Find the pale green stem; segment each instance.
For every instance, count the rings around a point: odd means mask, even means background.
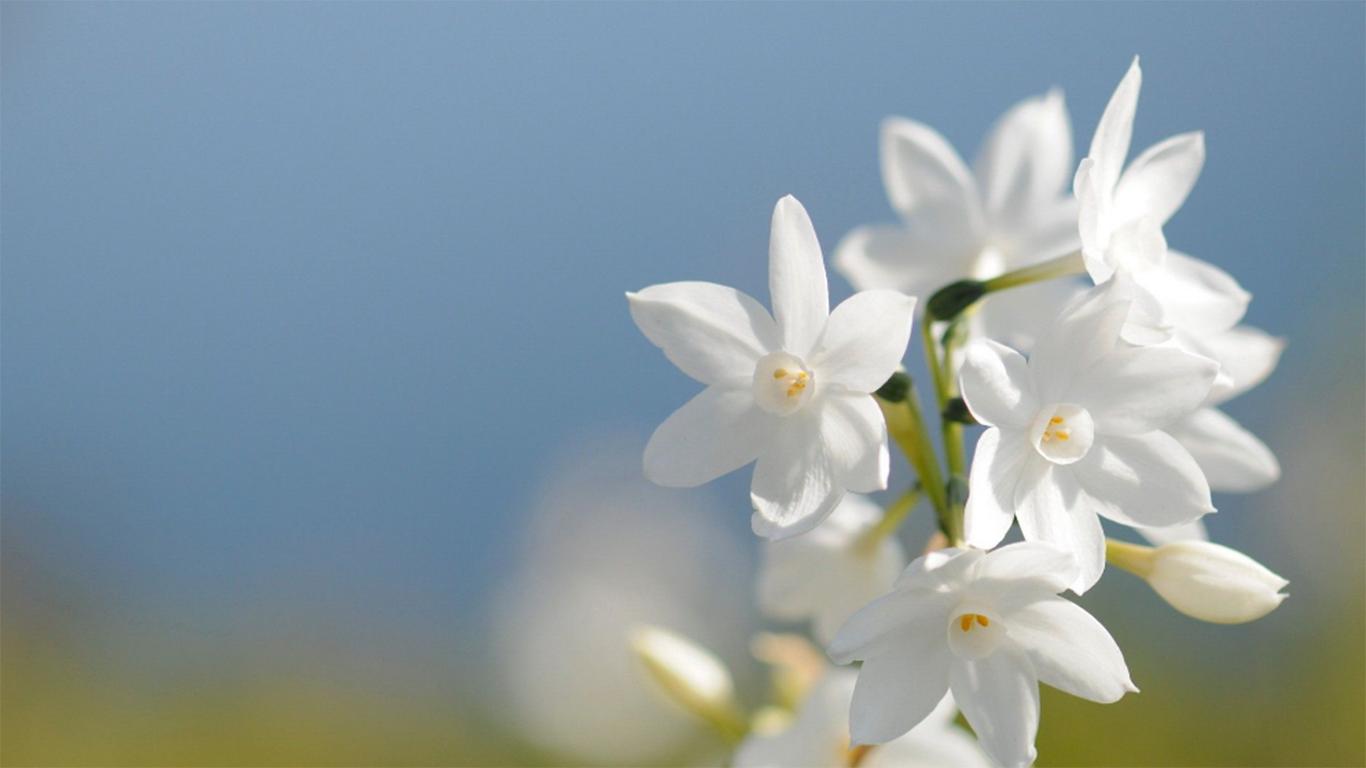
[[[953,394],[952,373],[952,344],[944,344],[944,355],[941,360],[930,315],[927,311],[922,318],[922,336],[927,363],[933,380],[949,476],[948,483],[942,488],[945,504],[940,510],[940,528],[953,546],[961,546],[963,539],[963,502],[965,495],[961,490],[965,481],[965,456],[962,435],[962,425],[944,418],[944,412]]]
[[[1152,555],[1154,548],[1150,547],[1128,543],[1112,539],[1106,539],[1106,557],[1109,564],[1134,574],[1145,579],[1149,576],[1152,570]]]
[[[920,499],[921,489],[918,484],[908,490],[887,507],[882,518],[877,525],[865,533],[858,545],[866,552],[870,553],[875,552],[877,547],[883,540],[892,535]]]
[[[916,474],[922,488],[934,507],[943,525],[947,517],[948,508],[945,487],[937,459],[920,411],[917,390],[911,386],[903,401],[893,402],[880,397],[874,398],[883,412],[890,436],[902,451]]]
[[[991,293],[1033,283],[1069,276],[1084,274],[1086,269],[1081,252],[1077,251],[1036,264],[1011,271],[982,282],[986,293]]]

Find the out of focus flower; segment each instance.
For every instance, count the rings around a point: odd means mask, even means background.
[[[1183,204],[1202,169],[1205,151],[1203,133],[1193,132],[1171,137],[1145,150],[1125,168],[1142,77],[1137,57],[1109,101],[1093,137],[1088,155],[1080,164],[1073,184],[1079,205],[1079,228],[1086,268],[1097,285],[1106,281],[1118,270],[1128,271],[1141,288],[1154,296],[1170,324],[1202,333],[1227,330],[1243,316],[1250,297],[1231,276],[1209,264],[1169,249],[1160,229]]]
[[[1024,766],[1033,762],[1039,714],[1038,682],[1043,682],[1077,696],[1108,704],[1135,689],[1119,648],[1104,627],[1079,606],[1057,596],[1071,582],[1072,557],[1053,546],[1023,542],[986,553],[973,549],[943,549],[912,562],[891,592],[858,611],[838,633],[828,652],[837,663],[863,660],[851,707],[851,731],[855,744],[879,744],[896,738],[927,718],[948,689],[989,755],[1004,766]]]
[[[715,655],[691,641],[673,632],[656,626],[644,625],[631,630],[630,645],[647,671],[669,698],[690,712],[711,723],[723,732],[738,735],[744,732],[743,717],[740,713],[730,673]]]
[[[790,722],[780,724],[770,730],[760,729],[746,738],[737,751],[732,764],[736,768],[845,768],[856,764],[860,768],[985,768],[991,763],[973,738],[953,724],[956,711],[951,697],[945,695],[925,719],[902,736],[870,749],[852,745],[849,734],[849,715],[857,674],[850,669],[829,669],[813,687]]]
[[[1224,546],[1205,541],[1177,541],[1165,544],[1155,549],[1111,541],[1108,548],[1111,562],[1144,578],[1159,595],[1180,612],[1203,621],[1224,624],[1246,623],[1263,617],[1276,608],[1288,596],[1280,592],[1288,582],[1245,554]]]
[[[906,564],[903,546],[892,536],[883,536],[873,543],[865,538],[884,516],[882,509],[866,497],[849,493],[826,521],[804,536],[764,544],[762,563],[758,579],[758,605],[771,618],[793,621],[811,619],[815,637],[823,644],[828,643],[841,624],[857,609],[873,598],[886,592]]]
[[[986,278],[1078,249],[1077,206],[1066,185],[1073,170],[1072,133],[1061,90],[1054,89],[1046,94],[1021,101],[999,118],[970,170],[944,137],[924,124],[904,118],[886,119],[881,128],[881,160],[883,180],[892,206],[902,218],[901,224],[855,228],[838,246],[834,262],[843,275],[858,289],[890,288],[921,296],[963,277]],[[982,308],[978,322],[983,326],[1019,332],[1027,313],[1012,313],[1016,302],[992,302]],[[1047,299],[1040,292],[1052,293],[1053,285],[1027,288],[1019,292],[1036,300]]]
[[[1209,487],[1193,457],[1162,428],[1192,413],[1206,398],[1218,369],[1217,363],[1170,346],[1134,347],[1119,338],[1130,312],[1130,302],[1112,300],[1104,289],[1096,289],[1060,313],[1051,330],[1040,339],[1028,361],[1016,351],[982,338],[967,346],[961,377],[962,394],[976,420],[991,427],[980,437],[973,460],[964,528],[969,544],[987,549],[999,543],[1015,518],[1027,540],[1048,542],[1076,555],[1078,568],[1071,586],[1079,594],[1095,583],[1104,569],[1105,540],[1098,515],[1126,525],[1160,527],[1185,524],[1212,510]]]
[[[647,477],[662,485],[687,487],[704,483],[758,459],[751,487],[754,532],[776,540],[808,531],[829,515],[847,490],[866,492],[885,488],[889,470],[886,425],[871,393],[884,384],[900,363],[909,339],[916,299],[888,290],[860,292],[830,312],[825,269],[819,244],[806,210],[789,195],[777,203],[772,220],[770,267],[771,316],[756,300],[732,288],[709,283],[687,282],[656,285],[628,295],[633,318],[644,334],[684,372],[709,386],[665,421],[651,437],[643,458]]]

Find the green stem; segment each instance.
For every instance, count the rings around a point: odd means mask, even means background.
[[[1154,549],[1150,547],[1128,543],[1112,539],[1106,539],[1106,559],[1112,565],[1146,579],[1152,570],[1152,554]]]
[[[874,398],[882,410],[887,423],[889,435],[902,451],[915,473],[923,490],[938,514],[942,524],[948,510],[946,490],[937,459],[920,410],[918,394],[914,387],[910,387],[902,400],[892,401],[879,396]]]
[[[918,483],[909,489],[887,507],[882,518],[877,525],[865,533],[859,545],[867,552],[872,553],[883,540],[892,535],[920,499],[922,489]]]
[[[1077,251],[1036,264],[1011,271],[984,281],[983,284],[986,294],[1038,282],[1085,273],[1086,269],[1081,252]]]

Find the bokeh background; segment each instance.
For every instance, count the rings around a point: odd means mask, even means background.
[[[698,637],[731,664],[749,704],[762,696],[763,669],[748,655],[756,542],[748,529],[747,470],[692,492],[651,488],[640,479],[639,454],[652,428],[695,390],[632,327],[622,292],[673,279],[713,279],[764,297],[768,216],[777,197],[793,192],[809,207],[827,250],[852,226],[892,218],[877,175],[876,126],[889,113],[934,124],[968,157],[1006,106],[1057,84],[1065,90],[1081,147],[1133,54],[1142,53],[1146,78],[1134,146],[1198,127],[1208,132],[1209,160],[1196,192],[1166,230],[1172,244],[1227,268],[1256,296],[1248,320],[1290,340],[1276,376],[1226,408],[1279,452],[1286,476],[1269,492],[1216,498],[1215,538],[1244,549],[1290,579],[1290,601],[1261,623],[1229,629],[1176,616],[1139,582],[1117,573],[1083,598],[1122,644],[1142,693],[1108,708],[1046,694],[1040,765],[1361,765],[1366,761],[1363,412],[1366,7],[1359,3],[934,5],[0,3],[1,576],[0,759],[7,765],[699,764],[717,758],[719,745],[642,684],[625,654],[624,626],[649,619]],[[922,510],[904,532],[918,548],[929,527]]]

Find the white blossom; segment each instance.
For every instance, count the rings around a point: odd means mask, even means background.
[[[794,621],[810,619],[815,638],[823,644],[830,641],[841,624],[858,608],[887,591],[906,564],[904,549],[894,536],[884,536],[871,545],[864,539],[883,517],[882,508],[863,495],[848,494],[828,519],[806,535],[764,544],[757,591],[759,608],[767,615],[776,619]]]
[[[745,293],[713,283],[685,282],[657,285],[627,295],[635,323],[683,372],[709,386],[671,416],[652,435],[643,457],[646,475],[660,485],[686,487],[702,484],[758,459],[751,486],[754,532],[777,539],[808,531],[831,513],[846,491],[868,492],[885,488],[889,467],[886,424],[871,394],[895,372],[908,343],[916,299],[891,290],[859,292],[830,312],[822,252],[806,210],[790,195],[778,201],[773,215],[770,251],[770,289],[774,315]]]
[[[903,118],[886,119],[881,128],[881,169],[888,197],[902,223],[855,228],[838,246],[835,259],[838,270],[859,289],[889,288],[923,296],[955,280],[968,277],[986,278],[1078,249],[1077,206],[1067,184],[1073,171],[1073,138],[1062,92],[1056,89],[1017,103],[1000,118],[988,136],[971,170],[943,136],[920,122]],[[1007,301],[986,305],[972,321],[977,329],[1021,335],[1021,342],[1032,328],[1018,321],[1029,318],[1028,312],[1012,312],[1017,302]],[[1018,292],[1036,302],[1056,294],[1057,283],[1026,288]]]
[[[1205,151],[1203,132],[1181,133],[1148,148],[1125,167],[1141,83],[1141,70],[1136,57],[1107,105],[1094,134],[1088,156],[1082,160],[1073,183],[1079,206],[1079,231],[1087,270],[1098,285],[1110,279],[1116,271],[1127,271],[1141,288],[1154,296],[1167,323],[1202,333],[1222,331],[1234,326],[1244,314],[1250,297],[1227,273],[1200,260],[1169,250],[1161,228],[1184,203],[1203,167]]]
[[[1016,351],[989,340],[978,339],[967,346],[960,381],[962,395],[977,421],[989,426],[977,444],[969,479],[970,492],[964,517],[967,542],[985,549],[999,544],[1015,518],[1027,540],[1049,542],[1075,555],[1079,567],[1072,588],[1081,594],[1098,580],[1104,567],[1104,537],[1098,515],[1132,526],[1165,527],[1187,523],[1213,510],[1208,483],[1193,458],[1164,428],[1194,411],[1206,400],[1219,366],[1215,362],[1171,346],[1137,347],[1122,340],[1121,331],[1130,316],[1131,302],[1114,300],[1105,289],[1095,289],[1059,314],[1050,331],[1041,337],[1028,361]]]
[[[734,768],[844,768],[850,764],[849,710],[858,674],[849,669],[830,668],[812,688],[792,720],[776,731],[762,731],[751,734],[738,748],[732,764]],[[973,738],[952,723],[957,711],[950,696],[944,696],[932,712],[918,725],[905,734],[869,751],[857,761],[860,768],[989,768],[991,763]]]
[[[949,689],[986,751],[1003,766],[1023,766],[1032,763],[1036,754],[1034,744],[1039,718],[1038,682],[1090,700],[1110,703],[1135,690],[1121,652],[1105,628],[1082,608],[1056,595],[1071,582],[1072,557],[1052,546],[1024,542],[986,553],[973,549],[940,549],[911,563],[893,590],[856,613],[840,630],[828,651],[837,664],[863,660],[851,707],[851,728],[854,743],[880,743],[894,739],[927,717]]]
[[[1143,577],[1160,596],[1180,612],[1203,621],[1224,624],[1235,624],[1253,621],[1271,613],[1287,596],[1280,592],[1289,582],[1245,554],[1224,546],[1205,541],[1174,541],[1152,549],[1122,544],[1113,545],[1116,550],[1117,563]]]

